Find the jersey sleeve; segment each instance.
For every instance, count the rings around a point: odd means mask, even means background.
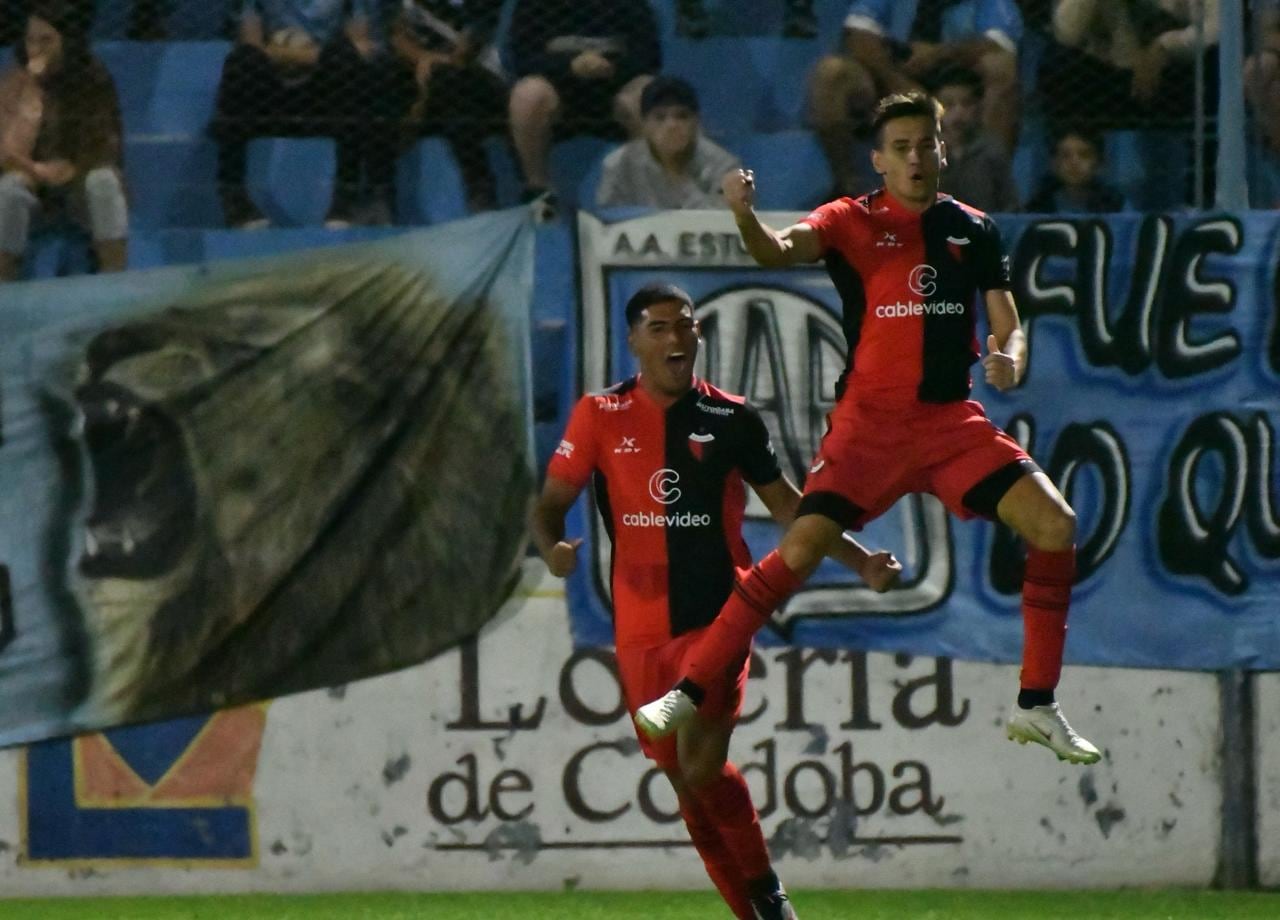
[[[741,415],[743,428],[740,454],[737,464],[745,479],[753,485],[767,485],[778,479],[782,473],[767,427],[757,411],[749,405],[744,405]]]
[[[548,465],[547,476],[562,480],[578,488],[584,487],[597,467],[598,426],[594,397],[588,395],[579,400],[573,411],[563,436]]]
[[[842,198],[824,204],[804,217],[800,222],[814,228],[818,233],[824,251],[837,247],[839,241],[850,233],[852,222],[852,202],[848,199]]]
[[[978,236],[980,243],[977,254],[978,258],[976,275],[977,286],[980,291],[999,290],[1007,290],[1011,288],[1010,261],[1004,247],[1001,235],[995,222],[989,217],[984,217],[982,231]]]

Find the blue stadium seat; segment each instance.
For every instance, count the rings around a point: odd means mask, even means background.
[[[215,147],[211,141],[189,139],[184,137],[145,139],[126,139],[124,160],[130,207],[130,225],[136,229],[159,229],[171,227],[218,227],[223,223],[214,181],[216,160]]]
[[[424,137],[401,157],[398,166],[397,201],[396,215],[398,223],[419,224],[435,224],[468,216],[463,179],[455,158],[447,142],[441,137]]]
[[[800,128],[805,127],[809,77],[818,59],[827,50],[823,42],[776,38],[760,38],[744,40],[745,50],[753,60],[755,72],[761,75],[764,85],[753,120],[753,129],[768,132]]]
[[[332,202],[335,168],[335,143],[331,138],[315,137],[272,137],[255,139],[249,143],[247,183],[250,195],[272,222],[280,227],[304,227],[321,225]]]
[[[508,138],[504,137],[490,137],[485,140],[484,145],[485,151],[490,167],[494,174],[499,207],[509,207],[518,203],[522,185],[518,167]]]
[[[1106,159],[1104,172],[1108,179],[1119,187],[1128,202],[1143,211],[1176,210],[1189,206],[1190,173],[1193,166],[1191,146],[1179,132],[1152,130],[1114,130],[1105,133]]]
[[[91,242],[87,234],[79,228],[63,222],[40,229],[32,233],[25,256],[23,278],[27,280],[49,279],[89,273],[92,266]]]
[[[153,91],[149,97],[143,131],[162,135],[179,134],[203,137],[213,113],[217,87],[221,75],[223,62],[232,45],[224,41],[190,41],[163,44]]]
[[[552,185],[557,190],[563,208],[574,208],[579,206],[584,184],[592,170],[596,170],[597,184],[599,164],[608,153],[617,146],[616,142],[592,136],[580,136],[556,143],[552,149],[550,167]],[[580,203],[588,205],[595,203],[593,193]]]
[[[737,38],[711,38],[698,41],[676,38],[664,50],[664,72],[687,79],[698,92],[703,127],[708,135],[718,140],[725,137],[744,134],[757,129],[758,114],[764,109],[768,91],[766,78],[757,68],[757,60],[743,49],[748,40]]]
[[[125,134],[151,133],[148,124],[148,108],[155,87],[162,57],[166,47],[163,43],[151,43],[120,41],[101,41],[94,44],[93,51],[111,73],[120,103]]]
[[[758,176],[757,206],[764,210],[805,210],[827,200],[834,181],[825,157],[813,134],[799,129],[765,134],[747,134],[730,142],[727,148],[739,156],[745,166],[754,170]]]

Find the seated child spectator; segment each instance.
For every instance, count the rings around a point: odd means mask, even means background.
[[[681,78],[662,76],[649,83],[642,92],[640,106],[644,135],[609,153],[604,162],[603,174],[597,193],[597,204],[602,207],[629,205],[668,209],[721,207],[720,183],[726,173],[740,166],[738,158],[705,137],[700,130],[699,103],[693,87]]]
[[[1039,188],[1024,206],[1026,211],[1036,213],[1107,213],[1126,210],[1124,195],[1119,190],[1102,179],[1100,173],[1104,157],[1104,142],[1099,134],[1081,129],[1065,129],[1055,140],[1050,174],[1043,179]]]

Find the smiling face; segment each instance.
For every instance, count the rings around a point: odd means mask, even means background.
[[[933,118],[923,115],[905,115],[886,122],[881,129],[879,145],[871,152],[874,169],[884,177],[885,186],[891,195],[905,205],[922,210],[930,206],[936,198],[941,167],[945,162],[945,147],[940,139],[937,122]]]
[[[692,387],[693,368],[699,344],[698,329],[691,306],[678,300],[668,300],[652,304],[645,309],[630,329],[628,336],[629,347],[639,363],[642,383],[655,396],[672,400],[678,399]]]

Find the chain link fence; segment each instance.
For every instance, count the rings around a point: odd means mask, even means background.
[[[18,197],[28,212],[58,211],[93,235],[120,233],[120,206],[130,232],[182,228],[431,224],[533,200],[548,218],[580,206],[716,207],[720,175],[739,162],[755,168],[764,208],[806,209],[831,196],[870,188],[868,112],[884,92],[922,87],[944,99],[949,160],[943,188],[991,211],[1173,210],[1213,207],[1221,124],[1244,125],[1252,207],[1280,205],[1280,0],[1232,0],[1198,0],[748,0],[0,0],[4,76],[0,85],[7,216],[0,224],[0,249],[13,255]],[[1219,103],[1219,69],[1225,30],[1243,43],[1242,93]],[[122,200],[105,187],[104,170],[122,176]],[[51,175],[47,163],[71,162],[70,175]]]

